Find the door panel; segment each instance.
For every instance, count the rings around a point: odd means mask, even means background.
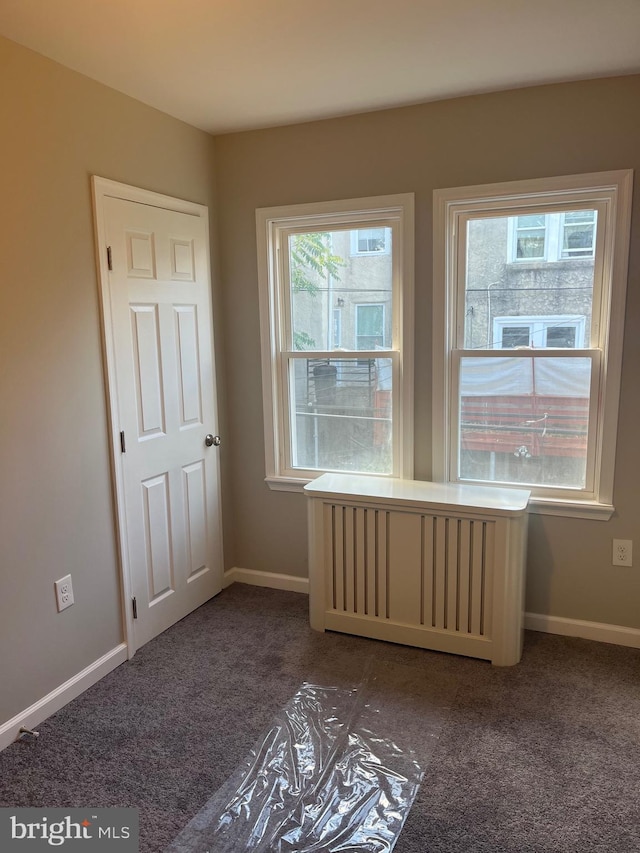
[[[197,305],[192,305],[174,306],[176,326],[177,359],[179,370],[178,375],[180,388],[181,418],[181,428],[202,424],[202,410],[200,372],[200,359],[197,329]]]
[[[124,514],[127,522],[124,537],[132,594],[136,598],[135,647],[139,647],[221,590],[222,574],[218,448],[205,446],[205,434],[217,431],[207,230],[205,218],[117,198],[104,198],[105,235],[111,250],[112,268],[109,277],[119,428],[126,436],[126,450],[122,456]]]

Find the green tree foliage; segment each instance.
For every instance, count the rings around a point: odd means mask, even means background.
[[[341,256],[333,254],[331,250],[331,241],[329,232],[313,232],[295,235],[292,239],[290,246],[291,282],[293,292],[305,291],[315,294],[318,290],[318,285],[310,278],[309,273],[314,272],[323,279],[330,275],[339,280],[339,268],[345,264]]]
[[[318,279],[325,280],[330,276],[339,281],[339,269],[346,264],[341,256],[333,254],[331,250],[331,238],[329,232],[312,232],[293,236],[290,243],[290,267],[291,287],[293,293],[305,291],[315,297],[319,289]],[[294,332],[294,349],[299,350],[309,349],[315,346],[315,340],[305,332]]]

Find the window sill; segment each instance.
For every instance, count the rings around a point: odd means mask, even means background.
[[[531,514],[535,514],[603,521],[609,521],[616,509],[612,504],[602,503],[595,501],[582,501],[532,497],[529,502],[528,509]],[[271,490],[298,493],[303,493],[304,487],[313,479],[282,477],[273,475],[265,478],[266,482]]]
[[[515,259],[507,261],[507,267],[514,269],[518,268],[531,269],[547,269],[551,267],[559,268],[570,263],[578,264],[581,266],[594,265],[594,256],[589,257],[573,257],[545,259],[525,259],[517,260]]]
[[[529,512],[533,514],[550,515],[563,517],[580,518],[593,520],[608,521],[612,516],[615,510],[614,505],[592,501],[586,501],[554,499],[549,498],[531,497],[529,504]]]
[[[265,477],[265,481],[271,490],[276,491],[295,492],[302,493],[305,485],[312,481],[306,478],[280,477],[273,475]]]

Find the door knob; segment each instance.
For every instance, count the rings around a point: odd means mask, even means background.
[[[215,446],[219,446],[221,443],[221,438],[217,435],[215,436],[211,434],[207,434],[205,438],[205,443],[207,447]]]

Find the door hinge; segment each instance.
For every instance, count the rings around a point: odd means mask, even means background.
[[[107,255],[108,267],[109,271],[113,271],[112,260],[112,250],[111,246],[107,246]]]
[[[137,601],[136,597],[132,597],[132,605],[133,619],[137,619],[138,618],[137,611]]]
[[[120,440],[121,452],[124,453],[126,452],[126,448],[125,433],[126,432],[122,431],[120,433]]]

